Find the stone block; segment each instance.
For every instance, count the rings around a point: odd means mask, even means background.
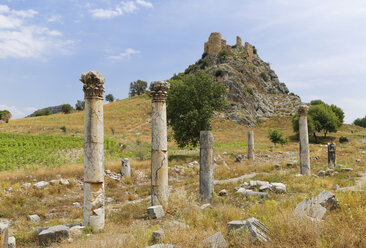
[[[38,215],[34,214],[35,215],[29,215],[27,216],[27,220],[34,222],[39,222],[40,221],[40,217]]]
[[[218,232],[213,235],[209,237],[204,240],[203,241],[204,247],[209,248],[226,248],[228,245],[227,241],[225,239],[221,233],[222,232]]]
[[[50,245],[50,244],[55,242],[59,242],[64,239],[68,239],[70,236],[70,231],[68,227],[64,225],[57,225],[59,226],[54,226],[50,227],[47,229],[42,231],[38,236],[39,245],[44,246]]]
[[[157,243],[162,241],[165,235],[165,232],[162,230],[156,230],[158,231],[154,231],[152,234],[152,239],[153,243]]]
[[[13,237],[9,237],[8,240],[8,248],[16,248],[16,241],[15,237],[11,236]]]
[[[165,214],[162,206],[160,205],[156,205],[158,206],[152,206],[147,208],[147,212],[149,220],[150,219],[156,219],[164,217]]]

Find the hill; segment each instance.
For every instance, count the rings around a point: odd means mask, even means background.
[[[210,37],[204,45],[204,52],[201,59],[194,64],[189,66],[184,73],[195,73],[199,70],[204,70],[210,74],[216,82],[221,83],[225,85],[228,93],[228,99],[230,103],[226,109],[225,115],[240,124],[254,126],[258,120],[263,120],[275,116],[280,117],[292,115],[301,103],[301,98],[292,93],[290,95],[285,83],[279,81],[279,79],[275,72],[270,68],[270,64],[263,61],[259,56],[256,48],[247,42],[243,45],[240,37],[237,37],[237,41],[235,45],[227,45],[225,40],[223,40],[220,33],[211,33]]]

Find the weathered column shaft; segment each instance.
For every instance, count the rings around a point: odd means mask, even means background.
[[[214,139],[211,131],[201,131],[200,134],[200,182],[199,186],[200,192],[200,199],[202,202],[206,202],[213,198],[214,184]]]
[[[85,84],[83,88],[85,96],[84,121],[84,207],[83,212],[84,226],[90,225],[96,232],[104,228],[105,215],[104,204],[104,138],[103,115],[103,99],[104,85],[105,78],[98,72],[91,71],[83,74],[82,75],[80,80]]]
[[[159,81],[150,83],[150,87],[152,98],[152,128],[151,151],[151,202],[152,206],[161,205],[167,208],[168,202],[169,191],[168,184],[168,165],[167,142],[167,129],[166,104],[167,92],[170,86],[169,83],[162,81]]]
[[[121,163],[122,163],[121,170],[121,175],[124,177],[131,177],[131,171],[130,162],[128,158],[124,158],[126,159],[123,159]]]
[[[300,149],[300,166],[301,174],[305,175],[309,175],[311,174],[310,165],[310,159],[309,144],[308,129],[307,118],[308,106],[304,105],[301,105],[298,110],[299,116],[299,129]]]
[[[331,167],[335,167],[336,165],[336,144],[333,142],[332,142],[328,144],[328,166]]]
[[[252,131],[248,131],[248,158],[249,160],[253,160],[255,159],[254,150],[254,132]]]

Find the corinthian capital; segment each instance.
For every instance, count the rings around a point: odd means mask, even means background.
[[[104,88],[104,83],[105,79],[101,73],[94,71],[88,71],[90,72],[86,72],[81,75],[80,81],[84,83],[83,89],[85,96],[85,98],[103,98]]]
[[[150,93],[152,97],[152,101],[155,102],[165,102],[167,97],[167,91],[169,90],[170,86],[170,85],[168,82],[164,81],[155,81],[150,84]]]
[[[299,116],[307,116],[308,111],[309,107],[306,105],[300,105],[298,109]]]

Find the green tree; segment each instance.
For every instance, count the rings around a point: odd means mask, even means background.
[[[308,131],[309,135],[313,135],[317,143],[318,139],[315,132],[323,132],[325,138],[329,132],[337,132],[343,124],[344,120],[344,114],[343,110],[335,105],[329,105],[325,103],[320,100],[311,101],[312,104],[309,109],[308,114]],[[297,113],[292,117],[292,123],[293,129],[298,135],[299,131],[299,122],[298,124],[299,117]]]
[[[146,93],[147,86],[147,82],[142,80],[138,80],[130,83],[130,87],[129,96],[132,97],[137,95],[141,95],[145,93]]]
[[[84,110],[85,106],[85,101],[77,100],[77,103],[75,105],[75,109],[78,110]]]
[[[10,119],[12,116],[13,115],[9,112],[11,111],[5,110],[1,111],[0,112],[0,120],[2,120],[6,123],[8,123]]]
[[[215,83],[209,75],[203,71],[199,71],[195,74],[183,74],[170,81],[171,87],[168,93],[167,106],[167,114],[168,124],[172,127],[174,134],[174,138],[180,147],[183,147],[189,145],[197,146],[200,136],[200,131],[211,130],[211,119],[215,111],[219,111],[225,106],[226,100],[225,96],[226,92],[224,85]]]
[[[268,137],[274,145],[276,148],[276,144],[279,144],[283,145],[287,143],[288,142],[287,138],[284,137],[282,132],[279,131],[274,129],[270,129],[268,132]]]
[[[358,118],[355,120],[354,120],[353,124],[358,126],[363,127],[365,128],[366,126],[366,116],[363,118]]]
[[[50,115],[53,113],[48,109],[43,109],[41,110],[37,110],[39,111],[35,112],[34,116],[41,116]]]
[[[105,98],[106,100],[106,101],[110,102],[114,102],[115,98],[114,97],[112,94],[108,94],[108,96],[107,94]]]
[[[71,113],[71,112],[73,109],[71,105],[69,104],[63,104],[61,107],[62,112],[66,114]]]

